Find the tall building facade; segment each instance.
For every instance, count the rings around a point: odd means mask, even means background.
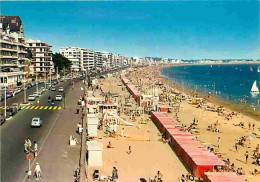
[[[45,42],[39,40],[35,40],[29,39],[26,43],[29,51],[32,53],[31,67],[30,72],[31,70],[31,74],[36,75],[44,76],[48,74],[53,70],[54,66],[53,62],[52,61],[52,53],[51,46]]]
[[[10,16],[4,15],[0,17],[0,86],[15,87],[21,84],[24,80],[25,75],[29,72],[30,61],[27,57],[26,45],[25,40],[24,32],[22,22],[19,16]]]
[[[87,49],[83,48],[85,49],[81,49],[81,70],[83,71],[87,71],[94,70],[95,66],[94,57],[94,51]]]
[[[70,68],[72,71],[76,71],[77,72],[81,70],[81,63],[80,65],[81,59],[81,48],[77,47],[63,47],[65,48],[60,48],[59,53],[70,60],[71,64]]]
[[[71,62],[71,70],[74,71],[84,71],[82,72],[89,71],[96,71],[98,70],[102,72],[107,71],[112,69],[121,68],[128,64],[128,60],[130,59],[126,57],[119,54],[114,54],[107,52],[94,51],[89,49],[77,47],[64,47],[59,49],[59,53],[70,60]]]
[[[102,53],[98,51],[96,51],[95,50],[94,55],[95,69],[98,70],[102,70],[102,65],[103,67],[102,63],[103,63]]]

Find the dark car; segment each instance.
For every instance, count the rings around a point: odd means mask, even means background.
[[[11,108],[7,108],[6,111],[6,115],[9,116],[14,116],[16,113],[15,109]]]
[[[6,120],[4,116],[0,115],[0,124],[1,126],[4,122],[5,123]]]
[[[13,97],[13,93],[11,92],[6,92],[6,97],[9,98]]]

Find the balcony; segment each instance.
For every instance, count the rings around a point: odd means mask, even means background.
[[[2,47],[1,46],[0,51],[5,51],[14,52],[18,52],[18,49],[12,48],[8,48]]]
[[[13,59],[18,59],[18,56],[16,55],[0,55],[0,58]]]

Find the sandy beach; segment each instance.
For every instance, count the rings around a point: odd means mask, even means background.
[[[112,137],[105,133],[105,129],[99,130],[97,141],[103,143],[103,163],[102,167],[88,167],[88,181],[91,181],[94,169],[98,169],[103,176],[111,176],[113,167],[117,167],[119,178],[117,181],[140,181],[140,178],[150,179],[154,177],[159,170],[163,175],[163,181],[178,181],[178,177],[189,172],[189,170],[181,160],[176,155],[171,147],[161,141],[160,133],[148,114],[142,114],[133,118],[128,114],[123,112],[126,107],[126,103],[133,103],[132,111],[137,110],[136,102],[125,88],[120,79],[119,75],[100,80],[98,84],[104,94],[108,92],[118,95],[115,97],[110,97],[111,102],[118,102],[120,112],[119,116],[128,122],[133,124],[133,126],[127,126],[123,123],[118,124],[116,135]],[[252,156],[257,146],[260,142],[260,134],[259,130],[260,126],[259,120],[254,119],[226,108],[224,114],[222,115],[204,108],[198,108],[188,99],[182,101],[178,110],[171,110],[170,114],[175,117],[177,116],[180,123],[186,126],[190,126],[194,119],[198,121],[196,127],[190,131],[201,143],[207,147],[213,148],[217,155],[224,160],[229,159],[230,165],[234,162],[234,171],[241,167],[244,173],[243,178],[251,182],[256,182],[260,181],[260,175],[252,175],[250,172],[256,169],[259,171],[260,167],[251,163],[256,159]],[[179,92],[169,84],[158,72],[161,67],[142,67],[125,75],[134,85],[141,85],[139,91],[143,94],[151,93],[154,89],[153,85],[159,82],[163,84],[157,88],[158,95],[162,95],[164,87],[166,89]],[[246,141],[241,142],[244,144],[238,146],[236,152],[235,143],[242,137],[247,137]],[[98,98],[102,92],[97,89],[94,93]],[[249,158],[247,162],[245,156],[247,150],[249,154]],[[120,136],[121,129],[124,128],[124,136]],[[218,107],[213,103],[205,103],[214,107]],[[109,141],[111,144],[112,148],[107,148]],[[142,120],[148,122],[145,124],[140,124]],[[131,154],[128,153],[129,146],[131,146]],[[186,98],[192,97],[184,93]],[[243,127],[237,125],[243,123]],[[216,130],[216,132],[211,131]]]

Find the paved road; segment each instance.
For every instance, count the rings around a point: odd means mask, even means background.
[[[1,137],[1,174],[1,182],[13,182],[22,181],[25,175],[25,171],[28,167],[28,161],[25,159],[26,155],[24,152],[24,140],[29,137],[33,141],[37,141],[39,147],[43,144],[44,140],[48,133],[51,129],[55,121],[58,117],[61,110],[46,109],[26,109],[18,112],[13,118],[2,125],[0,129]],[[40,98],[40,106],[49,106],[48,99],[49,94],[53,99],[57,94],[61,94],[57,91],[51,91],[47,90]],[[43,120],[43,124],[41,128],[31,128],[30,125],[31,119],[34,117],[39,117]],[[68,93],[71,87],[68,82],[64,82],[59,85],[56,85],[56,88],[63,86],[65,90],[65,93]],[[61,102],[55,101],[55,106],[63,106],[63,101]],[[22,98],[23,94],[21,93],[16,99]],[[30,90],[34,93],[35,86]],[[76,82],[80,80],[75,80]]]

